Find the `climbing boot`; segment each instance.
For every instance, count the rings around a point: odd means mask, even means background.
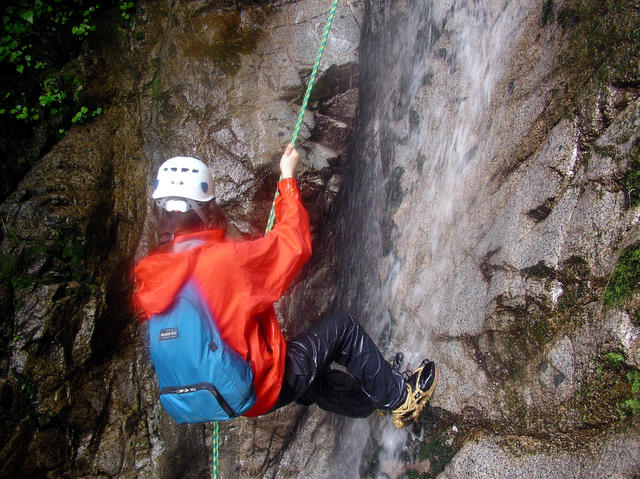
[[[404,403],[391,411],[393,423],[396,427],[400,429],[410,424],[416,420],[430,399],[437,383],[438,371],[434,362],[425,359],[418,368],[411,372],[406,370],[404,374],[407,393]]]

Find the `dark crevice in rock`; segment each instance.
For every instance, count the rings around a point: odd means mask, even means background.
[[[482,274],[483,278],[486,282],[490,282],[494,272],[501,267],[490,263],[491,258],[502,249],[499,247],[486,253],[479,267]]]
[[[551,213],[556,200],[554,196],[546,199],[543,203],[527,212],[527,216],[535,222],[538,223],[542,221],[548,217]]]
[[[359,65],[356,63],[347,63],[349,64],[332,65],[319,76],[314,84],[309,101],[314,102],[324,102],[329,101],[329,104],[342,108],[339,104],[340,95],[350,90],[359,88]],[[305,91],[301,91],[295,102],[301,105]],[[303,84],[307,85],[311,71],[307,75],[303,76]]]

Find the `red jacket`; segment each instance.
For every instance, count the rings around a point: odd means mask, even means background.
[[[141,260],[135,268],[136,282],[136,302],[143,310],[147,318],[164,310],[170,305],[175,295],[188,278],[193,278],[204,296],[224,340],[252,364],[257,402],[245,415],[256,416],[269,411],[278,399],[284,372],[286,344],[276,318],[273,303],[280,297],[311,254],[311,244],[308,216],[301,202],[300,195],[295,179],[283,179],[278,186],[280,193],[275,203],[276,223],[272,230],[264,237],[251,241],[226,241],[224,230],[211,230],[176,236],[172,244],[175,252],[164,251],[152,254]],[[181,242],[185,251],[180,250]]]

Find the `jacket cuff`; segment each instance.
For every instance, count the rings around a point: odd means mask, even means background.
[[[299,190],[297,184],[296,178],[286,178],[281,180],[278,184],[278,189],[280,194],[287,196],[294,196],[299,195]]]

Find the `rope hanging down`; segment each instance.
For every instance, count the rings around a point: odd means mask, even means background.
[[[212,447],[212,479],[218,479],[218,473],[219,451],[219,429],[218,420],[213,422]]]
[[[292,137],[291,144],[295,147],[298,135],[300,129],[310,96],[311,91],[316,78],[317,73],[324,51],[325,47],[338,4],[338,0],[334,0],[329,15],[323,34],[319,50],[312,70]],[[218,421],[213,422],[212,445],[212,479],[218,479],[219,441],[219,430]],[[265,232],[265,236],[272,228],[275,221],[275,201],[278,195],[278,191],[276,190]]]
[[[335,14],[338,3],[338,0],[334,0],[328,18],[323,34],[321,42],[315,62],[310,76],[305,94],[291,140],[291,144],[295,147],[298,135],[310,96],[311,91],[316,78],[317,73]],[[265,236],[270,231],[274,224],[275,220],[275,201],[278,195],[278,191],[276,190],[269,217],[265,232]]]

